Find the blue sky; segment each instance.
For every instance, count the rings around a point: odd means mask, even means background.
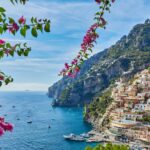
[[[29,35],[25,38],[23,38],[18,35],[14,37],[9,34],[6,34],[0,37],[13,43],[18,42],[27,42],[32,47],[32,51],[28,58],[21,58],[17,57],[13,58],[4,58],[0,63],[0,69],[10,76],[11,74],[14,79],[14,82],[8,86],[3,86],[0,90],[8,90],[12,91],[29,89],[32,90],[37,90],[46,91],[48,87],[61,78],[58,75],[59,71],[63,68],[63,64],[66,62],[70,62],[76,55],[80,47],[80,44],[85,33],[88,28],[93,22],[94,13],[98,10],[98,6],[94,2],[94,0],[30,0],[25,6],[19,5],[14,6],[7,1],[9,0],[1,0],[0,5],[6,8],[8,16],[12,16],[18,18],[23,15],[28,19],[34,16],[40,18],[51,18],[51,34],[40,34],[38,38],[34,38]],[[93,50],[94,54],[103,50],[104,49],[109,47],[122,37],[123,35],[128,34],[132,27],[138,23],[142,23],[149,17],[150,13],[150,0],[116,0],[113,6],[110,14],[105,14],[108,22],[107,29],[99,32],[100,33],[100,37],[97,44]]]

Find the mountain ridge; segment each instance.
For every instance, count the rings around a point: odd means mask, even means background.
[[[82,106],[87,103],[90,103],[95,96],[100,94],[104,90],[116,79],[122,76],[128,77],[133,75],[137,72],[144,69],[150,65],[150,21],[148,18],[144,24],[135,25],[128,35],[123,36],[118,42],[110,47],[101,52],[97,53],[84,63],[79,74],[78,73],[77,78],[73,79],[68,77],[64,77],[49,88],[48,93],[49,97],[55,98],[53,105],[58,106],[76,106],[80,105]]]

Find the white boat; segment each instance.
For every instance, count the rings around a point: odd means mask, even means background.
[[[64,135],[62,136],[66,139],[71,139],[75,137],[76,136],[72,133],[69,135]]]
[[[84,141],[85,140],[82,136],[78,136],[72,133],[70,135],[66,135],[62,136],[67,140],[78,141]]]
[[[32,120],[26,122],[29,124],[33,123],[32,122]]]
[[[90,137],[88,133],[84,133],[79,135],[84,138],[89,138]]]

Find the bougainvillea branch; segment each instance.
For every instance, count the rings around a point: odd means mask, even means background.
[[[89,53],[93,52],[92,51],[93,46],[94,48],[94,43],[96,43],[96,41],[99,36],[97,32],[97,29],[100,28],[105,28],[106,23],[107,23],[104,18],[104,16],[105,12],[109,11],[110,12],[111,3],[112,3],[116,0],[95,0],[95,1],[100,7],[100,11],[95,14],[95,18],[94,18],[96,21],[88,30],[86,34],[83,39],[83,41],[81,45],[81,49],[78,54],[76,58],[74,58],[70,65],[67,63],[65,63],[65,68],[61,71],[59,75],[67,76],[71,77],[75,77],[80,70],[80,68],[83,63],[87,58],[88,60]]]
[[[27,24],[26,22],[26,18],[22,17],[24,16],[20,17],[16,22],[13,18],[9,17],[7,17],[5,13],[5,9],[1,7],[0,8],[0,34],[2,34],[6,32],[7,31],[12,34],[14,35],[18,32],[20,31],[20,34],[25,37],[26,36],[26,32],[29,30],[31,30],[31,34],[35,37],[39,36],[38,35],[38,31],[41,32],[45,31],[46,32],[50,32],[50,20],[46,19],[39,19],[32,17],[30,21],[31,23],[32,24]]]
[[[26,17],[25,19],[22,15],[16,22],[13,18],[9,17],[7,17],[5,13],[6,11],[4,8],[0,7],[0,34],[2,34],[8,31],[10,34],[15,35],[18,33],[24,37],[25,37],[28,30],[30,30],[33,37],[37,37],[39,33],[44,31],[46,32],[50,32],[50,20],[46,19],[39,19],[32,17],[30,21],[32,23],[28,24],[26,22]],[[19,56],[28,56],[28,55],[31,50],[31,48],[27,46],[27,43],[23,43],[13,44],[13,45],[8,42],[7,42],[2,39],[0,39],[0,59],[4,57],[5,56],[11,56],[13,57],[15,53]],[[0,73],[0,87],[3,83],[7,84],[13,81],[13,79],[12,78],[7,76],[3,73]],[[27,1],[19,1],[24,4]],[[15,2],[17,3],[18,1],[12,1],[10,1],[14,3]]]
[[[16,21],[16,20],[10,17],[7,17],[5,13],[7,11],[2,7],[0,7],[0,34],[3,34],[7,32],[13,35],[15,35],[19,32],[21,36],[26,37],[26,34],[28,30],[31,31],[31,35],[34,37],[37,37],[40,31],[41,32],[50,32],[50,20],[46,19],[39,19],[32,17],[30,21],[30,24],[27,24],[26,18],[22,16]],[[1,59],[5,56],[12,56],[12,57],[16,54],[19,56],[28,56],[28,55],[31,50],[31,48],[27,46],[27,43],[22,43],[12,44],[2,39],[0,39],[0,59]],[[4,132],[13,130],[13,125],[4,121],[6,120],[2,117],[0,117],[0,136],[4,134]],[[11,82],[13,82],[13,78],[10,78],[12,77],[6,75],[5,73],[0,71],[0,86],[4,85],[3,84],[3,83],[7,85],[8,84]],[[25,4],[28,0],[9,0],[10,2],[14,4],[17,3]]]

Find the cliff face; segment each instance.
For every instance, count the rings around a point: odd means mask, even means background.
[[[118,78],[124,76],[128,78],[133,75],[140,70],[141,70],[150,65],[150,21],[146,20],[145,24],[139,24],[133,27],[131,31],[128,36],[123,36],[116,44],[105,50],[93,56],[88,60],[84,64],[81,69],[80,73],[78,74],[77,78],[73,79],[66,77],[63,78],[59,81],[49,88],[48,93],[49,97],[55,98],[54,105],[61,106],[74,106],[83,105],[86,103],[90,103],[93,98],[101,93],[105,89],[113,82]]]

